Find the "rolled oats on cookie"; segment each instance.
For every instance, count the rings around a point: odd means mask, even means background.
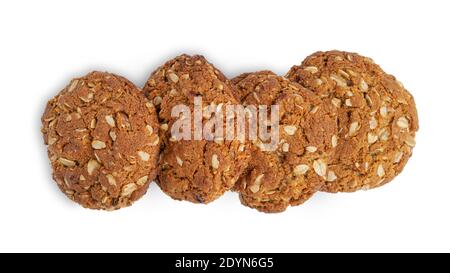
[[[56,96],[49,101],[42,117],[42,131],[53,170],[53,177],[61,191],[71,199],[87,208],[113,210],[128,206],[138,199],[146,192],[150,182],[155,178],[157,171],[157,161],[159,150],[158,133],[159,127],[154,107],[148,104],[147,100],[141,91],[125,78],[113,74],[101,72],[93,72],[83,77],[74,79]]]
[[[386,73],[371,59],[357,54],[340,51],[330,51],[326,52],[316,52],[305,59],[300,66],[293,66],[287,73],[286,77],[312,90],[322,98],[324,102],[334,106],[339,113],[339,133],[332,143],[336,146],[336,155],[328,167],[333,173],[322,190],[330,192],[350,192],[362,189],[370,189],[386,184],[401,172],[411,155],[415,142],[415,134],[418,129],[418,118],[414,98],[395,77]]]

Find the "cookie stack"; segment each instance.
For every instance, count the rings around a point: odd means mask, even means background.
[[[152,73],[142,90],[124,78],[110,73],[92,72],[84,77],[75,79],[48,103],[42,119],[42,130],[53,170],[53,177],[60,189],[71,199],[87,208],[112,210],[128,206],[145,194],[151,181],[155,180],[163,191],[173,199],[205,204],[217,199],[229,189],[238,192],[242,204],[263,212],[280,212],[291,206],[302,204],[317,191],[336,192],[351,192],[362,189],[366,190],[386,184],[401,172],[412,153],[418,128],[418,117],[413,97],[394,76],[387,74],[369,58],[353,53],[338,51],[313,53],[298,66],[293,66],[284,77],[265,71],[246,73],[229,80],[202,56],[181,55],[167,62]],[[278,129],[278,140],[272,149],[263,149],[264,145],[259,138],[250,139],[247,132],[241,137],[229,138],[217,137],[217,131],[238,130],[237,119],[220,120],[217,114],[227,111],[229,105],[278,106],[278,121],[271,126]],[[190,136],[181,138],[172,133],[181,125],[182,136]],[[251,113],[245,112],[245,117],[250,119]],[[198,127],[204,128],[199,134]]]

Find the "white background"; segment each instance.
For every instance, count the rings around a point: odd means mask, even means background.
[[[290,252],[363,251],[450,251],[449,111],[450,107],[449,72],[449,43],[450,10],[449,1],[313,1],[146,1],[42,1],[1,1],[0,10],[0,251],[134,251],[157,252],[194,251]],[[113,212],[95,211],[84,209],[65,198],[51,179],[51,172],[40,131],[40,117],[48,100],[67,84],[72,77],[83,75],[92,70],[105,70],[123,75],[141,87],[151,71],[168,59],[184,52],[203,54],[229,77],[248,71],[267,69],[282,74],[314,51],[331,49],[354,51],[371,57],[388,72],[397,76],[415,97],[419,113],[420,129],[414,154],[404,171],[395,181],[379,189],[348,194],[318,194],[302,206],[290,208],[282,214],[263,214],[240,205],[236,194],[229,193],[207,206],[175,201],[166,196],[153,183],[146,196],[129,208]]]

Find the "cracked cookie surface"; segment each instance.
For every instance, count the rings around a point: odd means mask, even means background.
[[[269,71],[262,71],[242,74],[231,81],[236,85],[236,97],[240,99],[243,105],[265,105],[270,106],[274,104],[279,106],[279,140],[274,150],[261,150],[262,145],[268,145],[258,139],[250,145],[251,157],[248,167],[237,183],[234,189],[240,193],[240,199],[242,204],[263,212],[282,212],[288,207],[302,204],[324,185],[328,174],[327,166],[329,158],[333,151],[332,140],[337,133],[336,115],[334,110],[321,102],[320,98],[305,88]]]
[[[395,77],[384,72],[372,59],[353,53],[338,51],[316,52],[305,59],[300,66],[292,66],[286,77],[312,90],[322,98],[325,102],[334,106],[339,111],[339,133],[336,142],[336,154],[329,167],[334,173],[337,178],[333,181],[328,181],[322,190],[330,192],[350,192],[362,189],[370,189],[386,184],[401,172],[411,155],[415,142],[415,134],[418,129],[418,118],[415,103],[412,96]]]
[[[147,190],[150,182],[156,177],[157,169],[156,164],[159,152],[158,125],[155,109],[147,100],[141,91],[125,78],[113,74],[102,72],[93,72],[83,77],[74,79],[56,96],[49,101],[42,117],[42,131],[53,170],[53,177],[61,191],[71,199],[87,208],[113,210],[128,206],[141,197]]]
[[[196,98],[201,98],[203,112],[199,122],[202,127],[211,119],[212,115],[206,109],[217,109],[224,112],[227,105],[236,105],[237,102],[233,95],[233,87],[223,74],[207,61],[204,57],[196,55],[195,56],[181,55],[167,62],[151,74],[143,90],[149,99],[156,106],[161,127],[160,135],[164,148],[160,159],[161,171],[158,176],[158,183],[161,189],[172,198],[178,200],[185,200],[195,203],[208,203],[216,199],[233,186],[246,166],[249,155],[245,144],[236,139],[232,140],[217,138],[210,140],[203,139],[194,140],[178,139],[171,134],[172,126],[179,121],[178,117],[172,117],[171,113],[175,106],[184,105],[188,107],[191,124],[194,124],[194,103]],[[194,126],[190,126],[191,136],[194,137]]]

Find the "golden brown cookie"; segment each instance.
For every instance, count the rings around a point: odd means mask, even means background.
[[[224,111],[226,106],[237,104],[232,91],[233,87],[223,74],[201,56],[195,56],[181,55],[169,61],[152,73],[143,89],[147,96],[157,107],[159,120],[161,124],[161,137],[164,147],[160,160],[162,169],[158,176],[158,184],[164,192],[174,199],[179,200],[185,200],[196,203],[208,203],[218,198],[226,191],[233,187],[239,176],[247,165],[249,155],[244,145],[237,139],[229,140],[221,138],[189,140],[176,138],[171,133],[173,125],[181,119],[177,116],[172,117],[171,113],[175,106],[184,105],[188,107],[188,112],[184,118],[194,123],[194,110],[195,100],[201,98],[201,107],[204,111],[207,106]],[[213,117],[203,112],[199,122],[202,127]],[[194,125],[189,131],[194,138]]]
[[[262,71],[253,73],[246,73],[231,80],[237,86],[237,95],[244,105],[270,105],[275,104],[279,106],[279,140],[276,146],[275,150],[263,151],[261,145],[264,141],[256,140],[251,147],[251,157],[248,167],[236,185],[235,190],[239,191],[242,204],[263,212],[283,212],[287,207],[301,204],[309,198],[324,185],[327,174],[327,166],[330,154],[332,154],[332,139],[337,133],[336,115],[332,108],[322,103],[319,97],[303,87],[269,71]]]
[[[150,182],[155,178],[157,171],[156,164],[159,152],[158,125],[155,109],[147,100],[141,91],[125,78],[113,74],[100,72],[93,72],[83,77],[74,79],[59,94],[49,101],[42,118],[44,140],[48,147],[48,153],[53,170],[53,177],[60,189],[71,199],[87,208],[112,210],[128,206],[138,199],[146,192]]]
[[[339,134],[335,143],[336,147],[336,155],[329,167],[334,173],[335,179],[328,181],[323,190],[330,192],[350,192],[361,189],[369,189],[377,187],[389,182],[401,172],[412,153],[412,149],[415,144],[415,133],[418,129],[418,118],[414,100],[412,96],[394,76],[385,73],[372,59],[352,53],[337,51],[317,52],[306,58],[301,65],[292,67],[286,77],[312,90],[323,98],[325,102],[334,106],[339,112]]]

